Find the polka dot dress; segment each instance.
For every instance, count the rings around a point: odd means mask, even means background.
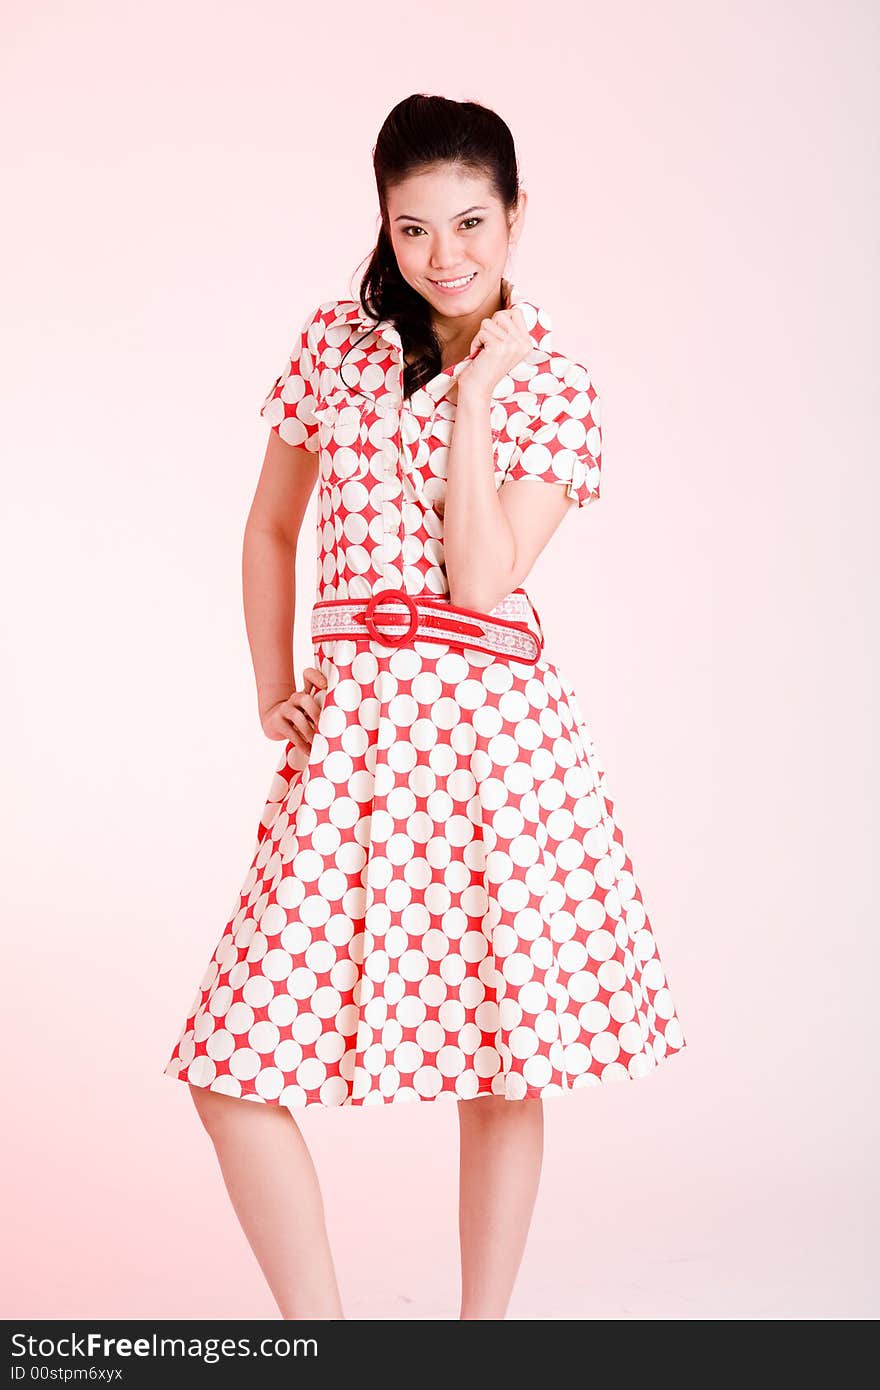
[[[290,1107],[371,1105],[497,1095],[512,1101],[643,1076],[686,1044],[597,750],[573,688],[551,660],[528,663],[434,642],[394,648],[369,639],[335,639],[315,646],[315,661],[328,680],[309,756],[284,746],[256,832],[252,861],[168,1060],[165,1074],[233,1097]],[[401,339],[390,323],[374,324],[353,300],[331,300],[311,314],[260,413],[284,440],[318,455],[317,599],[365,599],[382,587],[404,588],[409,594],[444,595],[443,515],[446,466],[456,409],[449,391],[468,361],[445,370],[403,400]],[[562,486],[580,509],[600,496],[601,406],[587,370],[553,349],[548,315],[505,282],[506,303],[521,308],[534,347],[492,393],[491,418],[496,483],[521,478]],[[541,629],[525,588],[508,595],[492,612]]]

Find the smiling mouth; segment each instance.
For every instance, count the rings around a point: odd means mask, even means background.
[[[477,272],[474,272],[469,275],[450,280],[443,280],[431,279],[431,283],[440,288],[447,289],[455,289],[463,287],[472,281],[475,277]]]

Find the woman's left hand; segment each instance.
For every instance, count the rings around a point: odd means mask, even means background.
[[[490,317],[483,320],[471,343],[469,355],[480,349],[469,366],[460,373],[458,380],[458,391],[490,398],[495,386],[534,346],[519,308],[500,310]]]

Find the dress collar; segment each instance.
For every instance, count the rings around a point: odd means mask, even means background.
[[[502,278],[502,287],[506,308],[519,307],[534,346],[534,355],[545,358],[552,350],[552,322],[547,311],[522,294],[511,281]],[[327,326],[347,325],[358,333],[376,333],[392,345],[402,355],[402,342],[398,331],[390,320],[375,320],[364,312],[359,301],[342,301],[336,314]],[[453,384],[474,358],[468,357],[441,371],[413,393],[409,403],[417,415],[430,414],[438,402],[447,395]],[[506,399],[516,391],[516,383],[510,375],[505,375],[497,384],[492,394],[493,401]]]

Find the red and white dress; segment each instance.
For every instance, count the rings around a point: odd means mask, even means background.
[[[362,1105],[499,1095],[512,1101],[643,1076],[686,1044],[597,750],[574,691],[558,666],[541,654],[537,664],[425,640],[394,648],[367,638],[318,640],[314,656],[328,683],[308,757],[285,745],[258,826],[251,865],[174,1045],[164,1074],[228,1095],[288,1107]],[[447,396],[468,360],[442,371],[404,401],[402,342],[390,322],[375,324],[354,300],[330,300],[310,314],[260,413],[286,442],[319,454],[317,599],[367,599],[382,587],[435,596],[448,594],[443,551],[444,482],[456,408]],[[549,315],[505,282],[506,302],[521,309],[535,347],[495,388],[490,409],[497,485],[516,477],[562,485],[581,509],[599,497],[601,448],[600,403],[587,369],[552,347]],[[540,628],[526,591],[520,587],[492,611]]]

